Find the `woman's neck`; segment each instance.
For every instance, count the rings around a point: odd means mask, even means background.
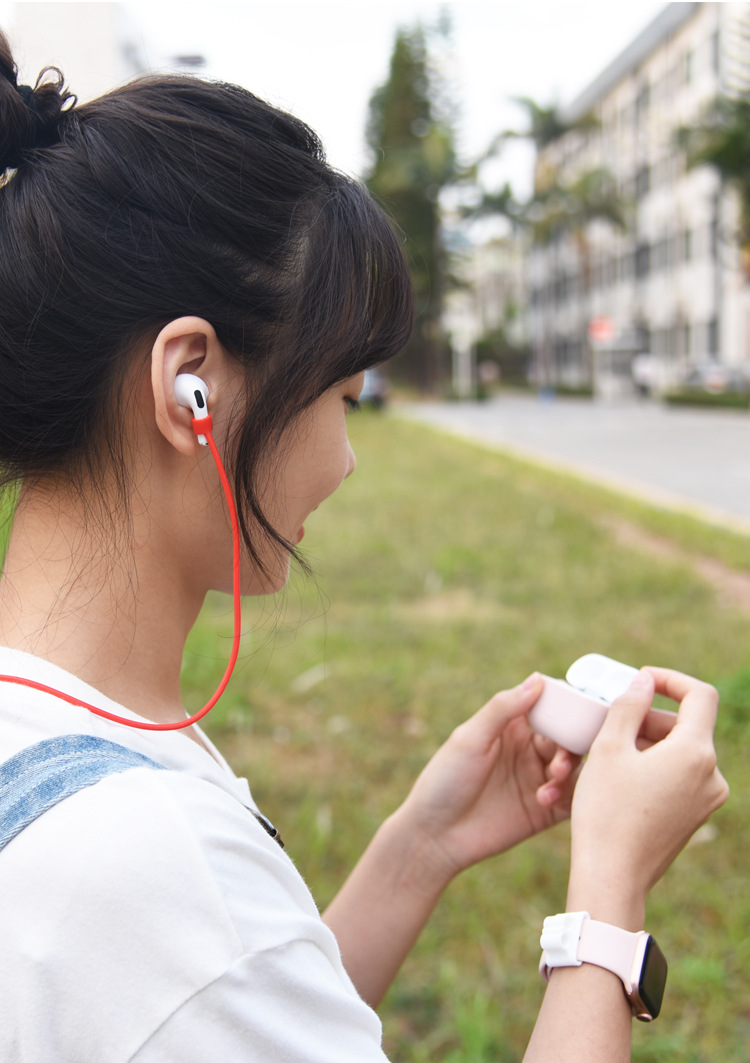
[[[89,504],[73,489],[23,489],[18,506],[0,586],[0,643],[43,657],[78,676],[110,698],[155,722],[170,722],[184,718],[179,689],[180,671],[185,640],[202,604],[203,594],[180,579],[179,566],[159,526],[143,511],[132,527],[130,517],[126,527],[97,503]]]

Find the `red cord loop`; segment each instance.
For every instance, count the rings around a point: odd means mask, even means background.
[[[97,715],[113,722],[138,729],[154,731],[166,731],[183,729],[194,724],[208,713],[218,701],[227,686],[238,656],[241,636],[241,592],[240,565],[241,557],[239,523],[230,485],[220,456],[211,432],[212,426],[210,415],[200,419],[194,419],[193,424],[196,434],[204,434],[217,468],[229,511],[232,531],[233,553],[233,572],[232,576],[234,613],[234,626],[232,648],[228,664],[217,690],[203,708],[191,716],[181,721],[170,723],[156,723],[129,719],[116,715],[71,695],[24,677],[0,675],[0,681],[26,686],[56,696],[70,704],[82,707]]]
[[[194,431],[196,435],[207,435],[211,432],[213,428],[211,415],[207,415],[202,418],[193,418],[192,425]]]

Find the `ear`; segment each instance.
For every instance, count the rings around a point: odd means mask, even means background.
[[[153,345],[151,353],[151,384],[153,392],[156,423],[164,438],[182,454],[191,455],[195,453],[197,442],[193,431],[191,410],[177,403],[175,393],[175,378],[179,373],[188,372],[201,376],[209,388],[209,412],[215,412],[216,394],[226,373],[228,357],[209,321],[196,317],[182,317],[172,321],[161,330]]]

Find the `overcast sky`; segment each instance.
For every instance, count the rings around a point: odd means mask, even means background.
[[[514,95],[530,95],[542,102],[571,101],[666,5],[648,0],[629,0],[625,3],[577,2],[456,0],[446,4],[424,0],[354,0],[335,2],[268,0],[232,3],[191,0],[131,0],[128,6],[139,25],[142,43],[150,62],[158,67],[169,54],[200,52],[208,59],[207,73],[237,82],[306,119],[322,137],[332,163],[349,172],[360,173],[366,163],[363,135],[368,99],[374,87],[386,79],[395,30],[400,25],[434,21],[442,7],[449,8],[454,28],[454,47],[450,73],[460,116],[459,145],[466,158],[481,152],[498,130],[516,124],[519,112],[507,101]]]
[[[512,96],[529,95],[543,103],[569,103],[666,6],[653,0],[628,0],[624,3],[526,1],[522,2],[413,0],[247,0],[240,2],[194,0],[126,0],[125,6],[140,49],[151,70],[163,69],[172,56],[198,53],[206,56],[205,74],[238,83],[303,118],[320,134],[333,164],[350,173],[361,174],[369,162],[363,139],[368,101],[374,88],[386,79],[396,27],[435,22],[443,8],[448,10],[454,28],[447,74],[455,96],[459,153],[467,161],[481,153],[499,130],[521,124],[519,109],[509,102]],[[530,183],[530,151],[517,144],[492,176],[498,181],[509,177],[523,194]],[[9,0],[0,0],[0,25],[9,15]]]

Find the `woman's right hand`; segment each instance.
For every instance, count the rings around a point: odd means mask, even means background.
[[[713,736],[719,698],[714,687],[670,669],[643,669],[626,693],[613,704],[583,768],[575,790],[571,815],[572,844],[568,910],[588,910],[592,917],[636,931],[643,927],[646,893],[663,874],[698,827],[726,800],[730,789],[717,767]],[[677,714],[650,709],[655,691],[680,702]]]

